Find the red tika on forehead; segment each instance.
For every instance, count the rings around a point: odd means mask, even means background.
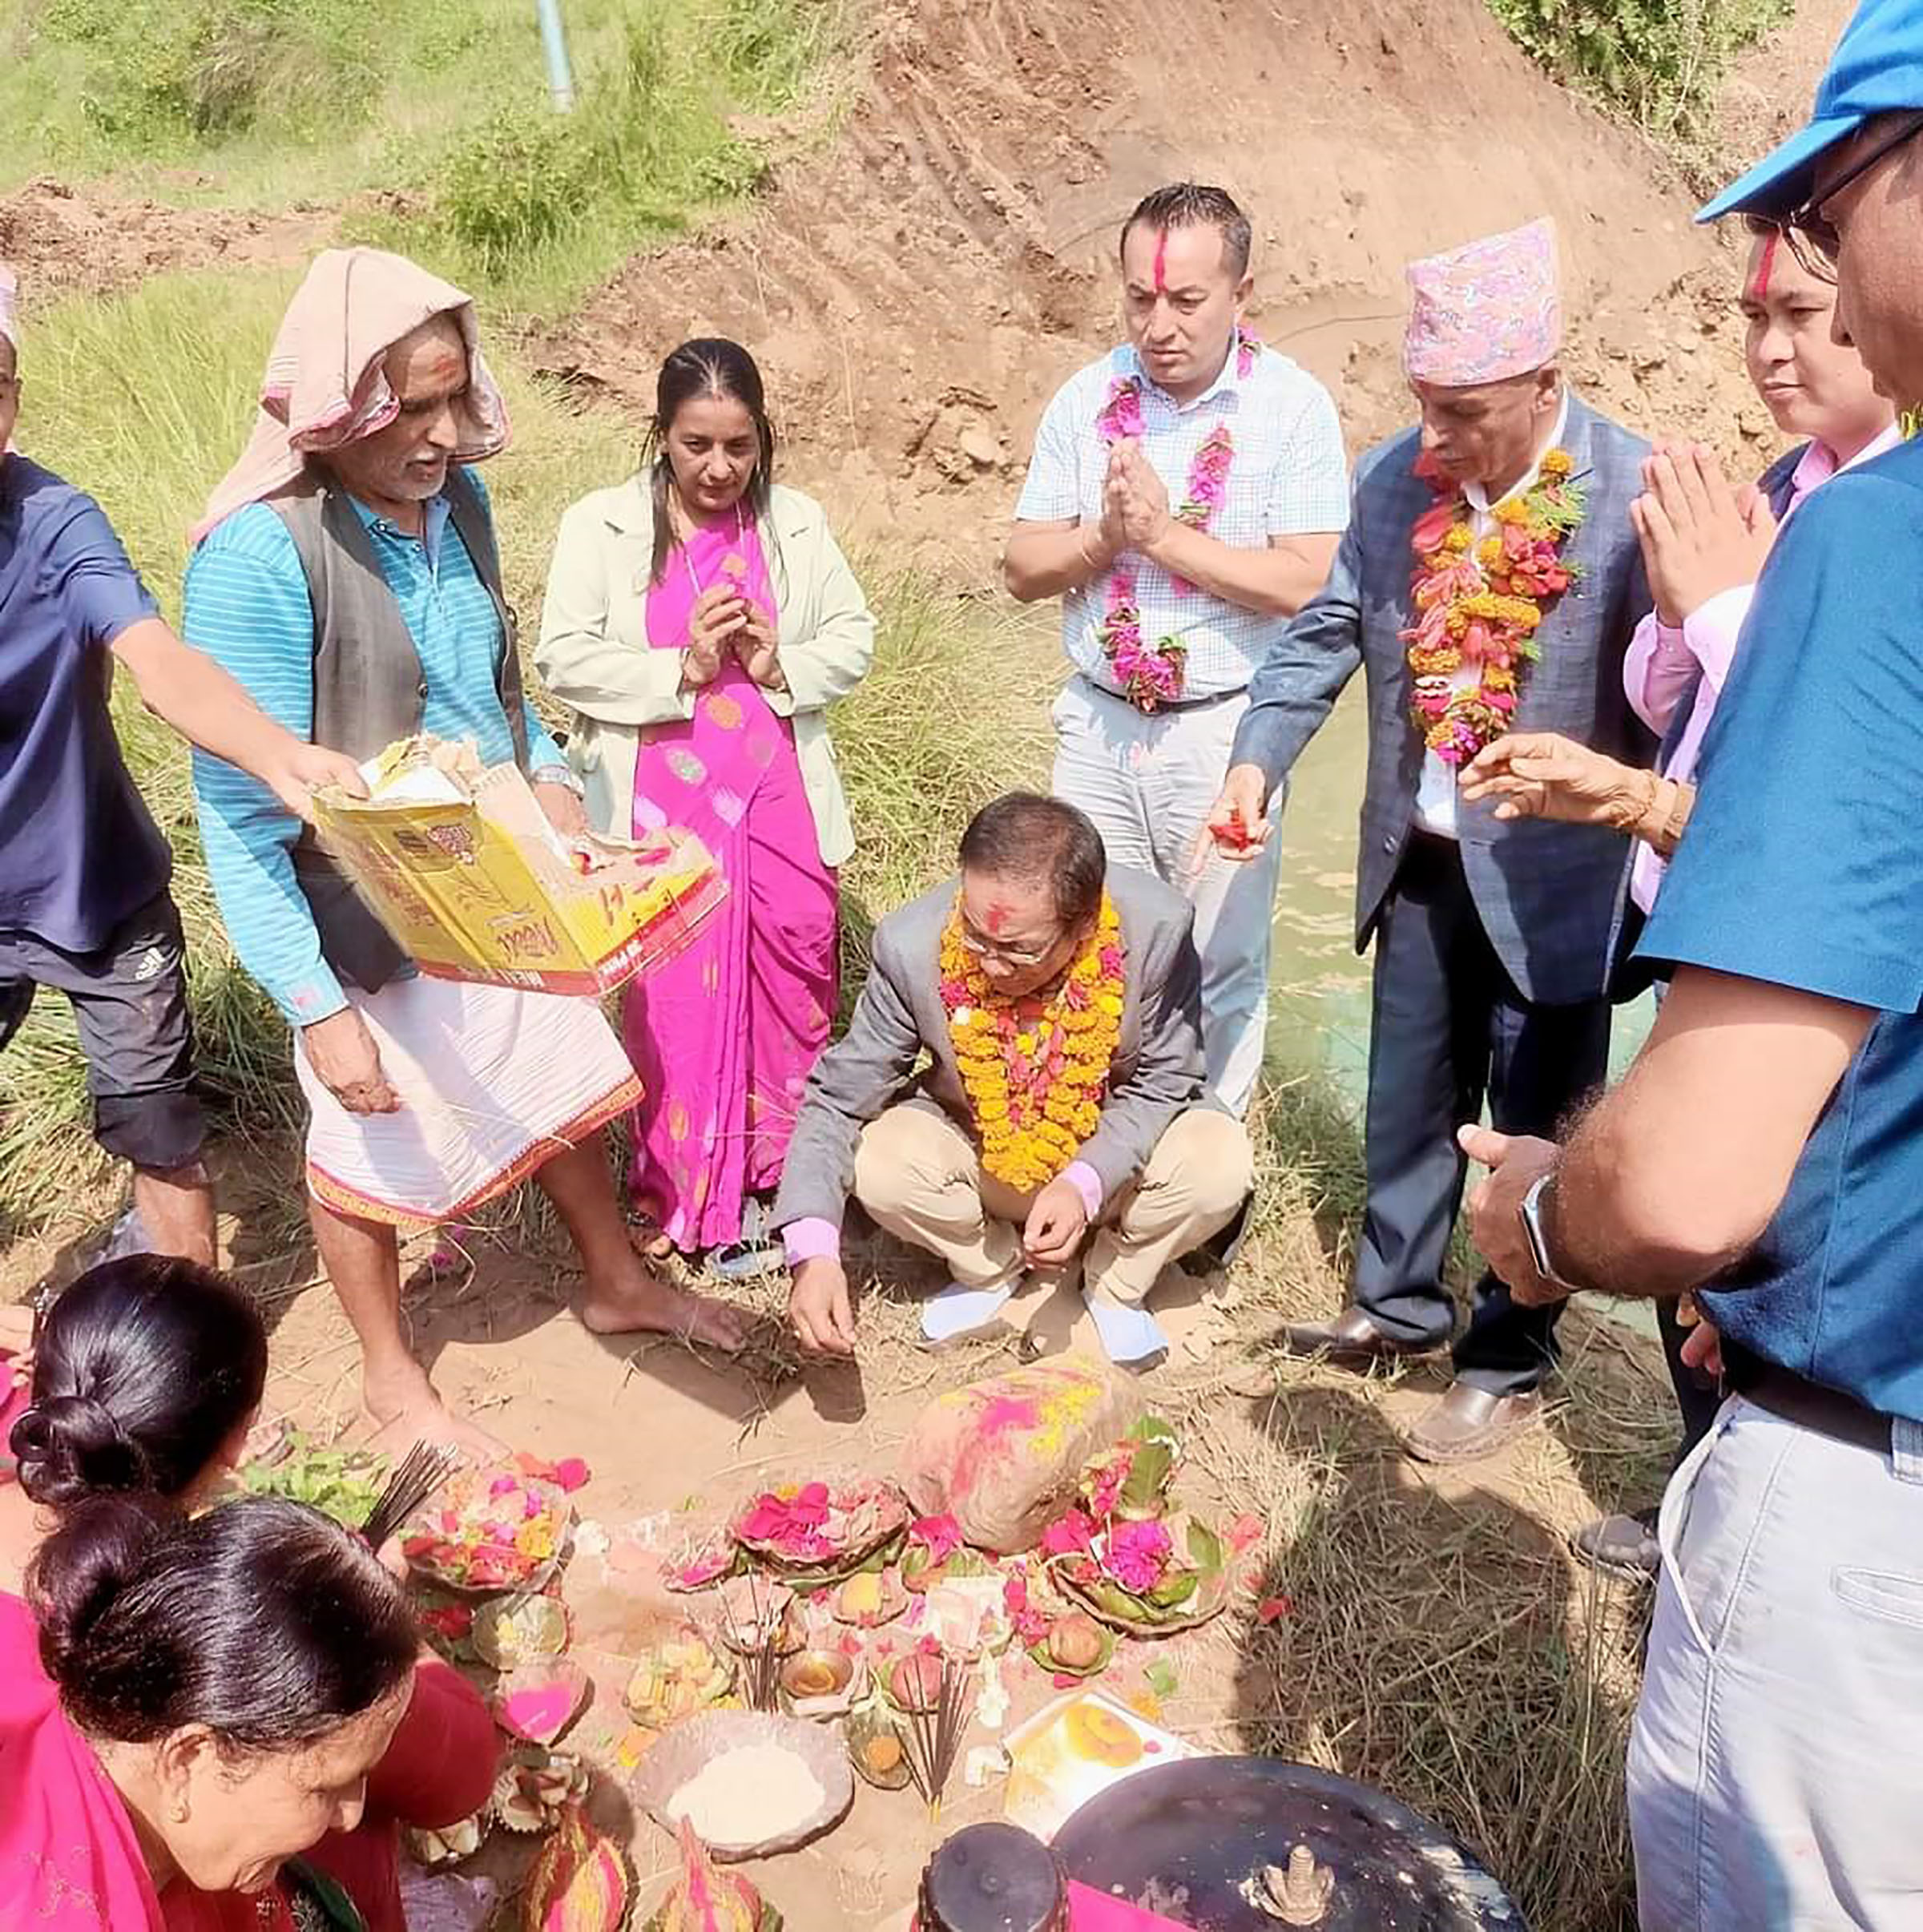
[[[1010,915],[1010,909],[1005,905],[997,902],[991,902],[986,910],[986,922],[991,934],[999,934],[1006,928]]]
[[[1168,235],[1165,228],[1159,232],[1153,264],[1153,288],[1159,293],[1166,291],[1166,254]]]
[[[1781,230],[1772,228],[1763,238],[1756,274],[1749,293],[1751,300],[1760,303],[1767,300],[1776,254],[1781,236]]]

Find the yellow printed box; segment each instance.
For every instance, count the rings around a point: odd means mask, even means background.
[[[315,820],[323,842],[405,950],[427,974],[574,995],[601,994],[665,964],[689,944],[725,898],[728,889],[710,853],[693,833],[671,829],[640,844],[556,834],[524,776],[512,764],[482,770],[469,748],[422,737],[394,744],[363,768],[373,796],[361,801],[334,788],[315,795]]]

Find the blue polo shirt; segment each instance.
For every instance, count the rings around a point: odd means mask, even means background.
[[[171,855],[129,775],[108,712],[112,642],[131,625],[159,613],[104,514],[90,497],[16,453],[0,455],[0,931],[25,932],[66,951],[88,953],[105,944],[118,926],[165,889]]]
[[[1850,1394],[1877,1410],[1923,1421],[1923,442],[1911,442],[1828,482],[1798,509],[1768,562],[1699,766],[1700,794],[1639,950],[1646,957],[1799,989],[1874,1010],[1874,1023],[1811,1135],[1778,1212],[1755,1249],[1701,1297],[1705,1311],[1738,1351]]]

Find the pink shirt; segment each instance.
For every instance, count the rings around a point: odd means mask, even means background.
[[[1756,587],[1748,583],[1714,595],[1688,616],[1680,630],[1660,623],[1653,612],[1641,619],[1626,656],[1623,673],[1627,696],[1639,716],[1658,735],[1667,733],[1679,701],[1699,670],[1702,675],[1690,716],[1663,775],[1684,782],[1692,778],[1705,733],[1720,696]],[[1790,498],[1778,526],[1779,530],[1810,494],[1841,469],[1853,467],[1885,452],[1902,439],[1899,426],[1893,424],[1840,467],[1832,450],[1820,442],[1812,441],[1792,475]],[[1636,904],[1645,914],[1652,910],[1667,863],[1648,844],[1638,841],[1630,888]]]

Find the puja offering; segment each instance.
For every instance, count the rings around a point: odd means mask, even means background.
[[[1082,1689],[1064,1694],[1008,1734],[1006,1742],[1012,1766],[1003,1797],[1006,1818],[1045,1840],[1050,1840],[1071,1813],[1119,1781],[1151,1765],[1194,1757],[1192,1748],[1101,1691]]]
[[[691,1632],[645,1651],[637,1663],[626,1688],[623,1700],[637,1720],[658,1728],[712,1707],[729,1694],[736,1680],[734,1667],[696,1633]]]
[[[897,1661],[885,1674],[883,1681],[889,1700],[901,1712],[925,1712],[932,1708],[939,1696],[943,1675],[943,1660],[940,1656],[918,1651]]]
[[[642,1761],[631,1781],[635,1800],[662,1828],[676,1833],[684,1818],[719,1860],[732,1861],[795,1849],[837,1822],[853,1801],[853,1778],[843,1741],[829,1728],[786,1716],[740,1711],[711,1711],[680,1724],[664,1735]]]
[[[558,1657],[567,1649],[570,1628],[566,1607],[558,1599],[545,1594],[493,1599],[474,1607],[470,1614],[466,1640],[482,1661],[496,1670],[509,1671],[532,1659]]]
[[[405,950],[427,974],[579,995],[602,994],[674,958],[694,938],[726,897],[727,888],[708,849],[689,833],[668,829],[639,844],[585,833],[565,838],[552,827],[526,780],[512,762],[483,770],[470,745],[421,736],[396,742],[361,768],[370,796],[357,800],[337,788],[323,788],[314,795],[315,822],[326,844]]]
[[[820,1480],[764,1491],[738,1513],[730,1528],[735,1540],[749,1555],[799,1587],[816,1587],[842,1581],[882,1553],[891,1554],[909,1523],[909,1511],[899,1491],[886,1482],[857,1478],[832,1483]]]
[[[402,1536],[402,1551],[416,1573],[452,1589],[470,1592],[537,1590],[553,1573],[572,1522],[573,1509],[560,1485],[516,1466],[463,1470],[450,1479],[437,1498],[414,1517]]]
[[[406,1851],[417,1865],[431,1869],[452,1865],[475,1854],[486,1838],[490,1821],[486,1811],[439,1829],[409,1829],[403,1833]]]
[[[863,1781],[881,1789],[894,1790],[906,1786],[912,1777],[897,1724],[885,1708],[876,1703],[849,1717],[845,1732],[849,1759]]]
[[[1030,1656],[1044,1668],[1059,1675],[1086,1678],[1099,1673],[1113,1660],[1116,1641],[1115,1632],[1103,1627],[1086,1612],[1071,1611],[1052,1622],[1046,1636],[1030,1646]]]
[[[867,1671],[858,1658],[839,1651],[808,1648],[786,1660],[779,1672],[782,1701],[792,1716],[819,1720],[845,1715],[867,1688]]]
[[[1227,1605],[1231,1583],[1224,1543],[1211,1527],[1183,1511],[1171,1512],[1171,1486],[1182,1454],[1175,1430],[1159,1417],[1140,1418],[1119,1442],[1088,1462],[1078,1481],[1075,1503],[1044,1529],[1040,1539],[1050,1579],[1062,1593],[1115,1630],[1135,1638],[1165,1636],[1206,1622]]]
[[[943,1651],[970,1658],[1006,1639],[1010,1627],[1006,1610],[1006,1580],[997,1569],[986,1566],[982,1576],[957,1575],[951,1567],[945,1579],[932,1585],[909,1613],[908,1625],[919,1640],[931,1641]]]
[[[1178,1516],[1169,1519],[1115,1520],[1091,1535],[1086,1548],[1066,1553],[1050,1562],[1049,1575],[1058,1588],[1111,1627],[1131,1637],[1157,1637],[1195,1627],[1219,1614],[1228,1599],[1231,1580],[1222,1543],[1210,1527],[1193,1518]]]
[[[642,1932],[781,1932],[782,1919],[745,1877],[718,1871],[701,1840],[684,1819],[676,1831],[681,1860],[681,1875],[654,1914],[646,1922]]]
[[[952,1515],[917,1518],[909,1523],[898,1573],[905,1588],[913,1592],[921,1593],[949,1579],[980,1578],[994,1574],[994,1562],[966,1545],[959,1523]]]
[[[510,1753],[498,1777],[491,1806],[495,1819],[505,1829],[523,1835],[551,1830],[569,1805],[585,1797],[591,1781],[589,1769],[578,1757],[525,1744]]]
[[[1165,1510],[1182,1451],[1174,1428],[1157,1416],[1147,1415],[1138,1419],[1114,1446],[1086,1464],[1077,1486],[1078,1505],[1098,1523],[1117,1518],[1140,1519],[1160,1515]]]
[[[618,1932],[627,1922],[632,1887],[626,1857],[619,1846],[587,1820],[579,1803],[569,1803],[537,1859],[526,1889],[523,1922],[530,1932]]]
[[[907,1607],[909,1595],[899,1575],[891,1569],[878,1572],[864,1569],[847,1579],[835,1592],[831,1614],[838,1623],[866,1629],[875,1628],[898,1617]]]
[[[905,1720],[899,1728],[910,1775],[933,1819],[937,1817],[969,1722],[966,1697],[969,1667],[960,1660],[945,1656],[921,1660],[936,1664],[940,1673],[930,1700],[905,1707]]]
[[[744,1653],[763,1648],[772,1640],[780,1655],[800,1648],[803,1640],[793,1591],[784,1583],[752,1573],[730,1578],[722,1587],[719,1630],[722,1642],[730,1649]]]
[[[490,1712],[502,1729],[518,1740],[538,1745],[550,1746],[566,1731],[584,1706],[591,1688],[586,1672],[566,1657],[527,1662],[501,1677],[488,1700]]]

